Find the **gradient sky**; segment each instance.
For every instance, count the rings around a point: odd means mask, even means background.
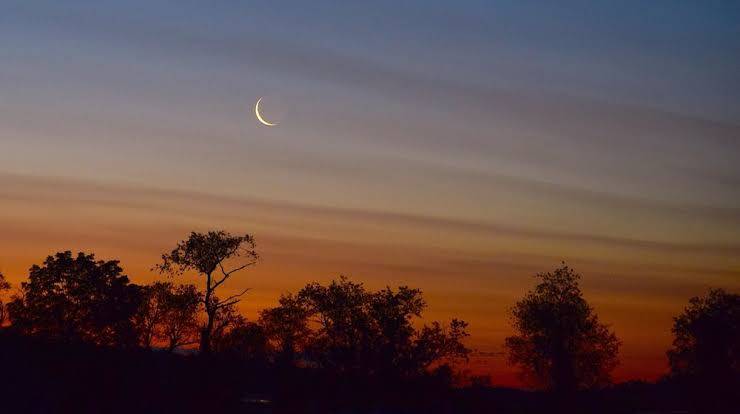
[[[155,277],[149,270],[161,254],[193,230],[224,229],[255,234],[264,261],[227,289],[254,288],[241,307],[248,316],[275,303],[280,293],[345,273],[371,286],[407,284],[423,289],[430,305],[426,319],[460,317],[471,322],[471,345],[479,351],[469,369],[491,372],[494,383],[517,383],[501,352],[503,338],[511,333],[505,311],[534,284],[533,273],[553,269],[562,259],[582,273],[585,296],[624,342],[618,379],[654,378],[665,371],[672,315],[679,313],[690,296],[704,293],[709,286],[740,289],[740,3],[727,1],[575,2],[483,1],[414,1],[339,2],[227,1],[0,1],[0,270],[16,283],[26,277],[28,266],[61,249],[94,251],[101,258],[119,258],[134,282],[148,282]],[[252,113],[255,100],[262,95],[264,116],[281,124],[273,129],[259,126]]]

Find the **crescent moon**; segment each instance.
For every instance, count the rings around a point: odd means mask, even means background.
[[[261,116],[259,107],[262,99],[262,97],[260,97],[256,103],[255,108],[255,114],[257,118],[263,125],[268,126],[275,126],[278,124],[276,123],[271,123],[266,120]]]

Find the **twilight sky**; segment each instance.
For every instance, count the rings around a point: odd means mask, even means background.
[[[562,259],[582,273],[585,295],[624,342],[617,378],[654,378],[665,370],[671,320],[691,296],[704,293],[709,286],[740,289],[740,6],[726,1],[581,1],[549,3],[520,1],[396,1],[357,2],[297,1],[0,1],[0,269],[14,283],[24,279],[28,266],[61,249],[94,251],[101,258],[119,258],[133,281],[148,282],[155,277],[149,270],[161,254],[193,230],[221,229],[255,234],[264,262],[228,288],[253,287],[242,308],[249,315],[275,302],[280,293],[345,273],[373,287],[407,284],[423,289],[430,305],[428,319],[458,316],[471,322],[471,345],[479,351],[470,369],[490,371],[495,383],[515,383],[502,355],[502,339],[510,333],[505,311],[534,284],[533,273],[553,269]],[[264,116],[281,124],[273,129],[260,126],[252,114],[254,102],[262,95]]]

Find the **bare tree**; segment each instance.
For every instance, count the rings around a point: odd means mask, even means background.
[[[188,238],[178,243],[176,247],[170,252],[162,255],[162,262],[154,267],[161,273],[172,275],[181,275],[192,270],[204,278],[203,304],[207,315],[207,321],[201,332],[200,345],[200,352],[208,354],[211,350],[211,339],[219,310],[233,305],[239,302],[242,295],[246,293],[248,289],[219,300],[215,295],[216,290],[228,280],[234,274],[256,264],[259,258],[255,250],[255,241],[251,235],[236,236],[224,231],[211,231],[207,233],[192,232]]]

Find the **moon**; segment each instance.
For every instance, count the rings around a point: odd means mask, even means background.
[[[262,97],[260,97],[256,103],[255,108],[255,114],[260,123],[261,123],[266,126],[275,126],[278,124],[276,123],[271,123],[264,119],[261,114],[260,111],[260,103],[262,99]]]

